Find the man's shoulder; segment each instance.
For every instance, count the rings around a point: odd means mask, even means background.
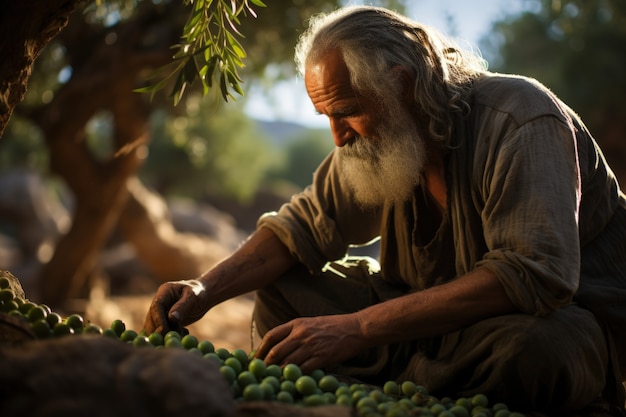
[[[473,104],[483,106],[499,112],[509,113],[520,125],[537,117],[547,115],[553,115],[559,117],[567,117],[563,104],[548,88],[535,79],[517,75],[509,75],[494,73],[487,73],[475,81],[473,89]]]

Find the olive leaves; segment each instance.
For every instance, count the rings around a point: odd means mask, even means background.
[[[238,29],[241,25],[240,16],[257,16],[251,5],[258,7],[266,7],[262,0],[182,0],[184,4],[191,7],[190,15],[184,27],[180,43],[171,47],[176,50],[172,62],[159,69],[151,78],[160,78],[159,82],[134,90],[143,93],[150,93],[152,97],[158,91],[173,83],[170,95],[176,106],[190,85],[198,80],[202,83],[204,96],[215,85],[219,86],[222,98],[226,101],[230,99],[236,100],[234,94],[244,95],[240,84],[243,82],[237,70],[244,67],[243,61],[247,55],[238,38],[245,37]]]

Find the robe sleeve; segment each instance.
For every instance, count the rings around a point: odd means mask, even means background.
[[[488,250],[475,267],[484,267],[493,271],[515,305],[521,310],[530,314],[543,315],[571,302],[579,283],[580,269],[580,251],[578,221],[580,197],[580,175],[577,154],[575,133],[567,119],[555,114],[544,114],[509,130],[505,136],[489,145],[489,151],[479,153],[483,159],[474,163],[475,183],[479,185],[484,205],[480,214],[483,225],[485,242]]]

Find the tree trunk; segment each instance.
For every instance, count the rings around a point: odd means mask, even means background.
[[[213,239],[192,234],[187,234],[176,231],[172,224],[166,204],[160,196],[147,190],[137,178],[131,178],[127,183],[129,194],[129,198],[119,219],[118,226],[121,233],[126,240],[133,245],[137,256],[160,282],[181,279],[189,279],[195,277],[225,257],[229,255],[229,251]]]
[[[136,173],[141,161],[141,147],[148,139],[148,121],[142,98],[125,83],[127,89],[121,88],[122,95],[117,97],[107,97],[111,91],[107,77],[87,77],[84,84],[77,81],[59,93],[42,126],[50,153],[51,170],[63,178],[73,193],[75,204],[71,230],[57,243],[54,255],[42,271],[40,281],[40,297],[51,305],[59,305],[67,298],[77,297],[97,263],[99,253],[117,222],[128,196],[126,185],[127,179]],[[98,104],[109,100],[128,101],[128,105],[118,108],[114,106],[112,111],[116,125],[115,132],[116,151],[109,161],[98,161],[89,151],[85,143],[84,128],[91,117],[96,114]],[[93,91],[92,99],[77,112],[71,104],[84,91]]]
[[[1,5],[0,20],[0,37],[2,56],[0,63],[0,138],[15,108],[24,98],[33,63],[43,49],[67,24],[70,16],[78,6],[87,2],[83,0],[53,0],[25,1],[4,0]]]
[[[42,130],[49,150],[51,171],[63,178],[73,194],[75,203],[72,226],[69,232],[58,241],[53,258],[43,267],[39,281],[39,297],[49,305],[58,306],[68,299],[86,295],[83,291],[97,265],[99,253],[116,225],[128,199],[127,183],[136,173],[146,153],[145,147],[149,139],[149,126],[150,104],[146,96],[132,91],[140,84],[142,71],[163,65],[170,61],[170,38],[164,39],[161,44],[146,48],[145,39],[159,12],[153,8],[137,14],[135,19],[123,23],[114,28],[92,33],[82,17],[71,24],[63,35],[66,45],[71,45],[72,78],[55,93],[54,100],[33,117]],[[99,111],[108,111],[112,117],[113,129],[111,140],[111,153],[105,158],[97,158],[86,143],[86,125]]]

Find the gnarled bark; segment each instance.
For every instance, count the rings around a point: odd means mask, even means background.
[[[16,106],[23,100],[34,61],[46,45],[67,25],[69,17],[79,5],[86,3],[86,0],[44,0],[32,1],[3,1],[0,14],[0,39],[2,43],[0,48],[3,57],[0,61],[0,138]]]

